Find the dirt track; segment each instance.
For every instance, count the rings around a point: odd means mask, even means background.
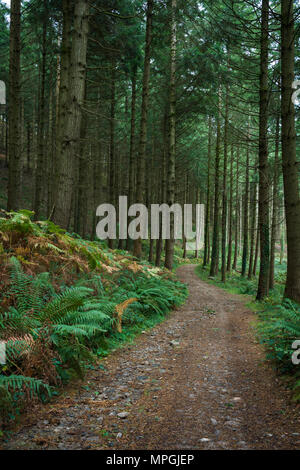
[[[167,321],[139,337],[133,344],[111,355],[105,362],[105,370],[97,369],[89,373],[85,387],[79,387],[51,405],[37,407],[24,425],[3,448],[9,449],[277,449],[300,449],[300,432],[299,409],[289,403],[289,394],[281,385],[268,364],[264,363],[264,353],[255,340],[251,325],[256,316],[246,308],[242,299],[201,281],[194,273],[195,266],[184,266],[178,269],[178,277],[189,285],[190,294],[187,303],[175,312]]]

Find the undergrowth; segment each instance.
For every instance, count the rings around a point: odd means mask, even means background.
[[[4,213],[0,221],[1,290],[0,301],[0,341],[6,345],[6,363],[0,366],[0,430],[4,428],[29,404],[37,400],[45,401],[58,392],[58,387],[76,376],[82,378],[87,367],[91,367],[112,350],[133,339],[137,334],[163,320],[170,310],[184,301],[187,295],[186,286],[174,280],[174,275],[165,270],[154,267],[145,262],[138,263],[126,252],[110,250],[100,243],[83,240],[75,235],[68,234],[50,222],[32,222],[32,212]],[[51,263],[44,259],[48,257],[54,257]]]
[[[218,278],[210,279],[208,269],[198,265],[195,271],[200,278],[217,286],[237,294],[245,294],[249,296],[249,307],[255,310],[258,316],[258,321],[256,325],[257,336],[261,344],[265,347],[267,360],[271,361],[274,367],[283,377],[286,382],[293,390],[293,399],[300,403],[300,366],[292,363],[292,356],[295,351],[292,347],[293,342],[300,339],[300,305],[293,302],[288,299],[283,299],[285,279],[286,265],[282,265],[276,264],[275,286],[268,297],[261,302],[255,301],[257,286],[257,279],[252,279],[244,278],[238,273],[234,272],[228,275],[225,284]]]

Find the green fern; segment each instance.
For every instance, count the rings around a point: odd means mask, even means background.
[[[0,387],[4,387],[6,390],[11,391],[26,389],[30,392],[31,397],[39,397],[42,392],[46,392],[50,398],[52,395],[51,387],[40,380],[34,378],[21,376],[22,375],[11,375],[7,377],[5,376],[0,376]]]
[[[281,305],[274,305],[270,306],[266,304],[266,311],[260,314],[261,320],[257,327],[260,340],[266,347],[268,352],[268,358],[272,360],[277,364],[278,368],[284,372],[294,372],[295,367],[292,363],[291,357],[293,352],[292,347],[292,343],[296,340],[300,338],[300,307],[289,299],[285,299]]]
[[[32,234],[37,235],[41,235],[41,231],[37,225],[30,219],[33,217],[34,213],[30,211],[26,210],[21,210],[17,212],[11,212],[7,213],[7,217],[3,218],[0,218],[0,232],[11,232],[16,231],[26,235]]]
[[[42,335],[49,336],[59,355],[68,357],[69,363],[74,362],[71,357],[73,352],[77,371],[81,352],[86,358],[86,350],[80,346],[78,341],[73,344],[73,348],[66,355],[64,350],[67,338],[73,337],[81,340],[85,338],[89,340],[101,333],[103,334],[111,324],[111,319],[101,309],[101,303],[90,299],[94,291],[86,287],[67,288],[59,294],[54,294],[54,290],[49,281],[49,276],[44,273],[34,278],[24,273],[20,264],[16,258],[11,258],[11,275],[12,285],[9,293],[14,297],[15,307],[11,307],[8,312],[3,313],[0,323],[0,335],[9,332],[9,336],[18,339],[10,339],[7,344],[7,351],[8,365],[18,359],[22,361],[22,355],[26,352],[30,352],[32,345],[27,341],[21,339],[27,335],[36,340]]]

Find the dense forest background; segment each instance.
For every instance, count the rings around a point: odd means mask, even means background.
[[[206,205],[205,243],[202,264],[209,265],[212,278],[220,272],[224,282],[230,270],[239,270],[242,276],[251,278],[259,273],[257,298],[262,299],[274,288],[274,261],[287,262],[286,296],[300,302],[300,217],[298,152],[299,106],[292,103],[293,82],[299,75],[299,2],[290,0],[274,1],[213,0],[196,2],[191,0],[98,0],[93,2],[62,0],[12,0],[10,12],[4,2],[0,2],[0,78],[8,85],[7,107],[1,107],[0,130],[1,172],[0,206],[7,210],[33,209],[37,220],[48,219],[83,238],[95,238],[96,207],[103,202],[117,203],[119,195],[127,195],[130,203],[202,203]],[[173,268],[174,240],[160,241],[150,241],[146,251],[150,262]],[[140,241],[109,240],[109,247],[132,250],[136,257],[145,256],[145,246]]]

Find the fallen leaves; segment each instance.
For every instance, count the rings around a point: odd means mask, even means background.
[[[138,300],[137,298],[130,298],[132,299],[128,299],[122,303],[116,306],[117,320],[117,325],[116,327],[118,332],[121,333],[122,331],[122,317],[125,311],[128,307],[130,305]]]

